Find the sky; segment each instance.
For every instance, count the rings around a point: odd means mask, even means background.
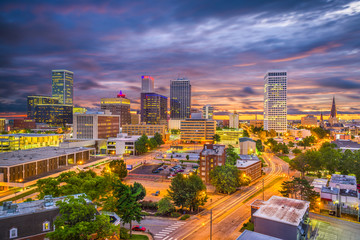
[[[192,107],[199,108],[206,104],[214,105],[219,113],[235,110],[243,114],[263,114],[263,83],[266,70],[288,70],[288,114],[329,113],[332,97],[336,97],[338,112],[345,114],[360,114],[360,1],[316,1],[283,0],[223,1],[219,0],[143,1],[0,1],[0,114],[22,114],[26,112],[26,96],[31,95],[51,95],[51,69],[66,69],[74,72],[74,105],[95,109],[100,107],[100,98],[114,96],[121,90],[132,100],[132,109],[138,109],[142,74],[154,76],[156,92],[169,97],[170,80],[185,76],[192,82]]]

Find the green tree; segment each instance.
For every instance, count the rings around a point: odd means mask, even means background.
[[[250,136],[247,130],[244,130],[243,133],[243,137],[250,137]]]
[[[135,148],[137,153],[141,155],[142,154],[147,152],[148,150],[148,138],[145,134],[141,136],[135,143]]]
[[[157,212],[162,215],[166,215],[174,211],[175,210],[175,206],[174,205],[171,201],[170,197],[168,196],[167,196],[163,198],[158,202],[158,208]]]
[[[134,184],[130,186],[132,194],[136,194],[136,201],[138,201],[143,200],[146,195],[146,190],[144,186],[140,183],[136,182],[134,182]]]
[[[312,135],[314,135],[318,137],[320,139],[322,139],[326,137],[329,132],[323,129],[324,128],[317,127],[311,130]]]
[[[109,167],[113,173],[114,173],[122,180],[127,176],[128,172],[124,160],[114,160],[109,163]]]
[[[156,132],[154,136],[154,138],[156,141],[158,146],[162,145],[163,143],[164,145],[164,142],[162,138],[162,135],[157,132]],[[179,131],[178,129],[178,133],[179,135]]]
[[[226,163],[231,165],[235,165],[237,160],[239,157],[236,153],[234,147],[231,145],[229,145],[227,149],[226,147],[225,153],[226,151]]]
[[[338,168],[341,156],[341,154],[340,150],[335,149],[336,145],[334,144],[329,143],[325,143],[320,147],[319,151],[322,157],[322,161],[326,170],[328,170],[331,174],[335,172]]]
[[[296,155],[298,155],[303,152],[299,149],[297,148],[293,149],[292,152]]]
[[[216,166],[215,169],[210,172],[211,185],[215,186],[217,191],[223,193],[230,194],[236,191],[236,190],[240,185],[240,172],[237,168],[236,166],[230,165],[224,165],[220,166]]]
[[[222,141],[221,140],[220,135],[216,134],[214,136],[213,134],[213,139],[214,143]]]
[[[288,146],[290,148],[294,147],[295,146],[293,142],[291,141],[289,141]]]
[[[256,148],[259,152],[263,152],[264,150],[264,146],[263,148],[262,142],[259,138],[257,141],[256,139]]]
[[[40,179],[38,180],[36,184],[39,192],[39,199],[43,199],[45,195],[52,195],[53,197],[57,197],[61,196],[60,183],[56,178],[48,177],[50,178]]]
[[[157,147],[158,145],[158,144],[155,138],[150,138],[148,145],[149,145],[150,149],[153,149]]]
[[[305,173],[310,170],[310,166],[308,160],[308,158],[304,155],[306,154],[301,154],[297,156],[290,162],[290,168],[294,170],[298,170],[301,174],[301,178],[304,178]]]
[[[189,155],[186,155],[186,158],[188,162],[189,160]]]
[[[73,196],[69,196],[63,201],[58,201],[56,204],[59,208],[60,215],[56,218],[55,223],[55,231],[48,233],[46,236],[52,240],[74,240],[89,239],[90,235],[96,236],[97,239],[101,239],[112,236],[114,232],[114,226],[110,222],[109,216],[105,215],[96,215],[97,211],[95,207],[92,203],[87,202],[84,197],[73,198]]]
[[[269,132],[269,136],[272,138],[276,137],[277,135],[276,131],[273,129],[272,128]]]

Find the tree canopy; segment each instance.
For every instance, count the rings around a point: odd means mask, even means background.
[[[245,185],[247,185],[250,183],[250,179],[246,175],[242,175],[240,171],[238,170],[236,166],[225,164],[227,165],[217,166],[216,165],[215,169],[210,172],[210,174],[211,184],[216,187],[216,190],[222,193],[230,194],[236,191],[238,187]]]
[[[231,165],[235,165],[237,160],[239,157],[237,153],[235,152],[235,148],[231,145],[229,145],[227,149],[226,147],[225,153],[226,151],[226,163]]]
[[[128,172],[124,160],[113,160],[109,163],[109,167],[113,173],[114,173],[122,180],[127,176]]]

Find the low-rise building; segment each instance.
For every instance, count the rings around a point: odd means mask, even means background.
[[[307,233],[308,233],[309,221],[308,214],[309,216],[309,202],[300,200],[282,197],[273,195],[268,201],[263,202],[259,209],[255,211],[252,216],[252,220],[254,223],[254,230],[255,232],[282,239],[291,240],[295,240],[306,239]]]
[[[266,235],[252,231],[248,230],[246,230],[235,240],[281,240],[280,238],[276,238],[271,236]]]
[[[2,134],[4,135],[0,135],[0,152],[6,152],[20,150],[24,150],[28,149],[45,147],[52,146],[59,146],[59,144],[63,141],[64,137],[64,135],[60,134]]]
[[[208,143],[212,143],[213,141],[213,136],[215,135],[216,127],[216,121],[207,119],[187,119],[181,121],[181,128],[180,126],[181,135],[180,137],[182,142],[191,142]]]
[[[129,136],[126,134],[117,134],[119,135],[115,138],[109,138],[107,141],[107,154],[116,155],[135,155],[136,153],[135,146],[135,142],[142,136]]]
[[[337,148],[342,150],[343,151],[348,150],[355,151],[360,150],[360,144],[356,142],[354,142],[350,140],[340,139],[338,139],[332,142],[332,143],[336,144]]]
[[[316,127],[317,125],[317,117],[316,117],[313,115],[308,115],[306,116],[301,118],[301,125],[311,127]]]
[[[250,120],[250,126],[251,126],[255,127],[260,128],[264,126],[264,121],[262,120]]]
[[[67,165],[81,165],[87,163],[90,159],[90,155],[95,150],[88,148],[70,148],[48,147],[39,148],[0,153],[0,186],[25,187],[35,183],[34,180],[44,177],[51,172],[65,170]]]
[[[246,137],[241,137],[243,138],[239,138],[239,143],[240,155],[246,155],[255,153],[256,149],[256,143],[253,139]]]
[[[262,175],[261,161],[259,159],[256,155],[239,155],[240,159],[238,159],[236,163],[236,167],[244,174],[246,174],[246,176],[250,177],[252,181],[257,179],[261,177]]]
[[[169,129],[174,129],[179,130],[181,126],[181,121],[183,120],[179,119],[170,119],[168,123]]]
[[[221,130],[216,130],[216,135],[217,133],[220,137],[221,143],[223,144],[230,145],[234,145],[238,144],[239,139],[243,134],[243,129],[223,129]]]
[[[331,178],[329,183],[329,187],[342,189],[357,190],[356,179],[356,177],[354,176],[345,175],[333,174]]]
[[[305,138],[311,136],[311,131],[307,129],[289,129],[288,131],[290,136],[294,137],[295,138]]]
[[[35,129],[36,127],[36,123],[34,119],[14,119],[13,122],[13,129],[17,130],[22,129]]]
[[[210,183],[210,171],[214,169],[216,166],[220,166],[225,164],[226,158],[225,145],[211,144],[205,144],[203,149],[200,153],[200,168],[199,166],[200,175],[201,179],[206,183]]]
[[[314,191],[318,192],[320,194],[323,187],[326,187],[328,182],[328,179],[314,179],[312,183],[311,182],[311,186],[315,187],[314,188]]]
[[[165,139],[166,139],[167,131],[166,133],[167,129],[166,125],[158,125],[142,123],[143,124],[138,124],[124,125],[122,128],[122,133],[124,133],[128,135],[129,136],[140,136],[145,134],[145,135],[149,136],[153,136],[156,134],[154,133],[159,133]]]

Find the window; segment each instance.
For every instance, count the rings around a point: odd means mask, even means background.
[[[50,222],[49,221],[45,221],[43,224],[43,231],[49,231],[50,229]]]
[[[18,228],[11,228],[10,231],[10,238],[16,238],[18,236],[17,229]]]

